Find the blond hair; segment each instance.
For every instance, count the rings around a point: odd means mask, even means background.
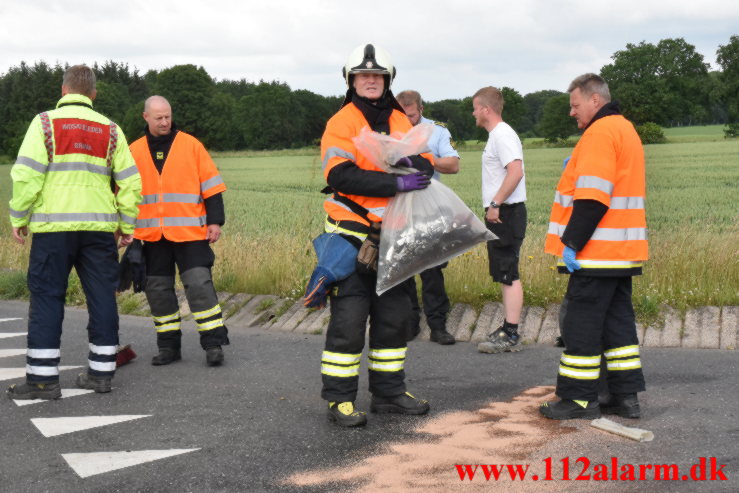
[[[490,108],[499,115],[502,114],[505,102],[502,92],[497,87],[489,86],[480,89],[473,95],[473,100],[477,99],[480,104]]]

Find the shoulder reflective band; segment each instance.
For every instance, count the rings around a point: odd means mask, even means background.
[[[211,178],[201,183],[201,192],[204,192],[211,188],[215,186],[223,183],[223,180],[220,175]]]
[[[53,138],[51,124],[49,117],[47,112],[43,112],[39,114],[42,126],[42,130],[44,135],[44,141],[47,153],[47,159],[50,164],[53,159]]]
[[[110,169],[112,166],[113,157],[117,147],[118,136],[117,133],[117,127],[115,123],[111,121],[109,125],[110,127],[110,141],[108,154],[107,159],[107,165]]]
[[[605,179],[595,176],[580,176],[577,180],[576,184],[576,188],[591,188],[599,190],[609,195],[610,196],[612,194],[614,186],[611,182]]]
[[[336,147],[332,147],[327,149],[323,159],[322,165],[324,170],[329,160],[334,157],[342,157],[354,162],[356,162],[356,157],[351,153],[343,149]]]

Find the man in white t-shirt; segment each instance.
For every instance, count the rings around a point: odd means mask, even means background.
[[[501,284],[505,317],[503,325],[488,335],[488,339],[478,345],[478,351],[489,353],[511,352],[520,351],[518,330],[523,302],[523,290],[518,271],[520,249],[525,236],[527,217],[525,204],[526,196],[522,144],[516,133],[502,118],[504,99],[500,90],[494,87],[486,87],[477,91],[473,97],[473,113],[477,126],[484,128],[490,133],[482,157],[482,196],[486,226],[500,239],[488,242],[489,270],[494,281]]]

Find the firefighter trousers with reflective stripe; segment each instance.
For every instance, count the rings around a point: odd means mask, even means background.
[[[90,350],[88,357],[89,374],[112,377],[115,371],[115,358],[118,342],[118,331],[119,323],[115,293],[118,275],[118,254],[113,233],[89,231],[33,233],[27,279],[30,296],[28,331],[27,378],[29,382],[46,383],[59,381],[58,367],[60,356],[59,352],[66,292],[71,268],[75,268],[85,294],[89,314],[88,331]]]
[[[201,347],[205,349],[229,344],[228,338],[217,296],[212,280],[211,268],[214,264],[215,256],[207,240],[184,242],[174,242],[163,239],[156,242],[144,242],[147,282],[146,293],[157,332],[157,344],[159,348],[181,348],[181,338],[179,304],[175,290],[175,266],[179,271],[189,306],[197,325]]]
[[[581,275],[571,275],[569,281],[566,295],[567,305],[566,312],[562,320],[562,333],[566,347],[560,361],[556,393],[560,398],[593,401],[597,399],[601,364],[601,357],[606,358],[608,390],[612,393],[634,393],[646,390],[639,352],[639,343],[636,331],[635,318],[632,302],[632,280],[631,276],[619,277],[593,277]]]
[[[411,311],[407,288],[402,284],[378,296],[375,291],[376,274],[363,275],[356,272],[335,285],[330,296],[331,315],[326,336],[325,350],[322,359],[322,398],[331,401],[355,401],[358,387],[359,359],[364,346],[367,322],[369,318],[369,390],[373,395],[386,397],[400,395],[406,391],[404,365],[406,349],[405,325]]]

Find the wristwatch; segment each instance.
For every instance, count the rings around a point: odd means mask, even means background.
[[[489,207],[494,208],[500,208],[500,204],[499,204],[493,200],[492,200],[489,206]]]

